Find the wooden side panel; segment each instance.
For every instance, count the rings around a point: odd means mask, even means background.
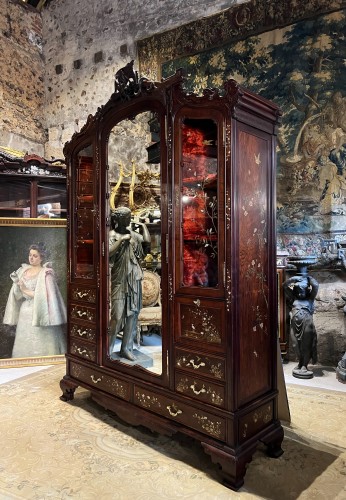
[[[235,162],[236,196],[235,204],[238,215],[238,262],[237,277],[239,285],[237,301],[239,352],[238,407],[271,389],[272,357],[272,339],[271,314],[273,309],[272,296],[270,289],[273,272],[271,268],[275,269],[275,261],[270,261],[271,252],[269,247],[273,242],[271,237],[272,231],[271,207],[270,200],[272,195],[270,191],[271,161],[271,137],[247,126],[238,124],[237,134],[238,138],[237,158]]]

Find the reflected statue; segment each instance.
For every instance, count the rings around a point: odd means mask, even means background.
[[[111,214],[111,229],[109,235],[109,253],[111,273],[111,318],[109,351],[110,357],[114,351],[117,336],[121,331],[123,335],[119,356],[135,362],[136,358],[133,352],[133,344],[137,329],[138,316],[142,306],[142,285],[143,273],[140,263],[150,247],[150,237],[148,229],[144,223],[136,222],[142,234],[131,229],[131,210],[126,207],[117,207]]]
[[[292,375],[298,378],[313,378],[313,372],[307,368],[310,361],[314,364],[317,362],[317,335],[313,320],[314,303],[319,287],[318,282],[312,277],[306,274],[294,276],[286,280],[283,284],[284,290],[289,302],[290,309],[290,338],[299,361],[297,367],[293,369]]]
[[[338,381],[343,382],[341,383],[346,383],[346,352],[345,352],[341,360],[340,360],[336,369],[336,374]]]

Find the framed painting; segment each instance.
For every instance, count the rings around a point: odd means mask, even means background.
[[[2,285],[0,291],[0,368],[5,368],[36,365],[48,365],[64,362],[66,349],[66,339],[67,321],[66,317],[67,291],[67,252],[66,219],[44,219],[22,218],[18,219],[0,218],[0,279]]]

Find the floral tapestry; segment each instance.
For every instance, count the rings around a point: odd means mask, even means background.
[[[326,13],[261,33],[229,41],[219,46],[198,52],[160,61],[160,71],[163,78],[172,74],[179,68],[184,68],[186,76],[186,87],[196,93],[207,87],[222,87],[224,81],[232,78],[246,87],[279,105],[283,113],[278,135],[277,184],[277,233],[302,235],[335,232],[346,232],[346,54],[345,46],[346,9],[339,9],[333,12]]]

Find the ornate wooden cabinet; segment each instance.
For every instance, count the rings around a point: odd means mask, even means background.
[[[277,416],[277,301],[275,223],[275,138],[279,112],[275,105],[244,89],[233,80],[226,82],[222,91],[205,90],[202,96],[184,93],[182,71],[158,84],[141,78],[128,66],[116,74],[115,91],[109,100],[65,146],[68,168],[70,269],[69,274],[69,340],[66,374],[61,382],[63,401],[72,400],[77,385],[90,389],[93,399],[128,422],[168,434],[179,432],[192,436],[201,442],[204,449],[220,467],[223,481],[229,488],[238,489],[243,483],[246,467],[260,441],[266,443],[269,456],[280,457],[283,431]],[[110,210],[120,204],[132,208],[132,231],[141,233],[140,221],[148,223],[151,235],[151,249],[143,261],[143,268],[154,262],[161,289],[157,324],[152,331],[141,330],[135,338],[134,361],[122,357],[118,347],[122,333],[114,339],[112,321],[112,271],[109,239],[112,232]]]
[[[19,218],[66,218],[66,171],[64,163],[60,159],[54,160],[47,160],[35,154],[27,154],[0,146],[0,217]]]

